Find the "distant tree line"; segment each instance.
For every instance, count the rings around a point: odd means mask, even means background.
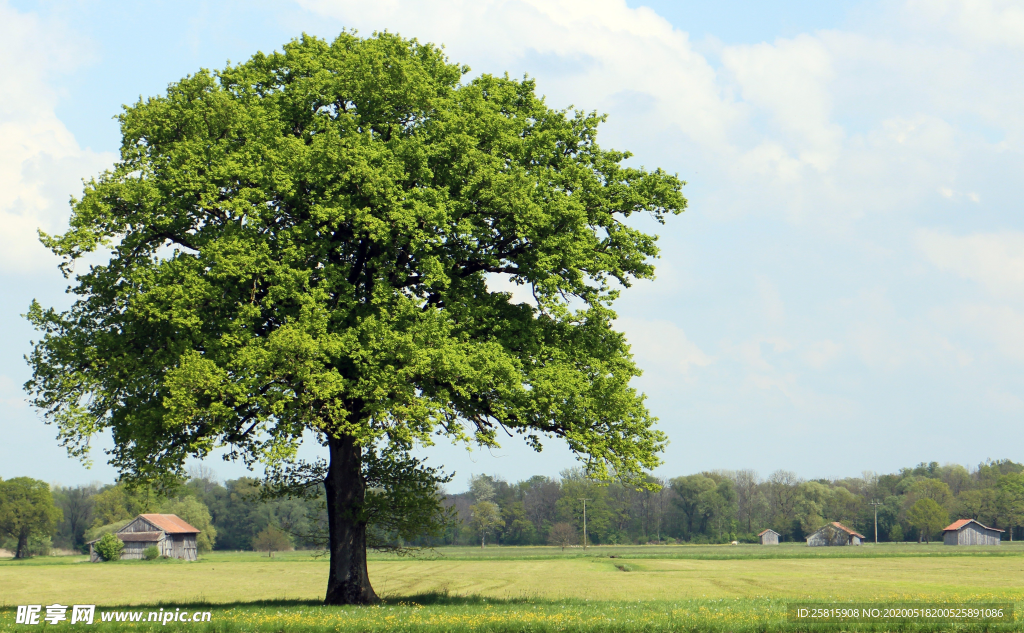
[[[866,473],[858,478],[804,480],[791,472],[779,470],[762,479],[754,470],[704,472],[670,479],[649,479],[661,488],[647,491],[613,483],[605,485],[592,481],[579,470],[564,471],[560,479],[534,477],[514,484],[486,475],[473,477],[468,491],[446,497],[459,517],[450,527],[444,542],[451,544],[564,544],[567,538],[564,524],[574,530],[576,543],[581,539],[583,499],[587,499],[587,541],[597,544],[688,542],[695,543],[755,542],[760,531],[771,527],[786,541],[801,541],[828,522],[838,521],[874,540],[876,510],[878,541],[933,540],[950,521],[967,517],[1006,531],[1004,539],[1020,539],[1024,522],[1024,465],[1008,460],[988,461],[971,470],[959,465],[923,464],[891,474]],[[480,519],[497,515],[500,520]]]
[[[452,518],[442,536],[403,541],[400,546],[549,544],[564,547],[581,544],[583,529],[583,505],[586,498],[587,540],[593,544],[754,542],[759,531],[771,527],[786,541],[800,541],[827,522],[839,521],[873,540],[876,514],[879,541],[930,540],[941,537],[941,528],[954,519],[971,518],[1005,531],[1004,539],[1017,540],[1024,536],[1024,463],[989,460],[973,469],[933,462],[883,475],[867,473],[858,478],[805,480],[783,469],[763,478],[752,470],[704,472],[670,479],[648,479],[661,488],[645,489],[595,481],[578,469],[564,471],[558,479],[536,476],[513,484],[491,475],[473,476],[467,492],[443,494]],[[114,485],[53,486],[26,477],[0,480],[0,547],[23,556],[46,554],[53,548],[84,551],[88,541],[117,530],[140,512],[173,512],[202,531],[198,544],[201,552],[217,549],[278,551],[291,548],[314,549],[324,547],[326,515],[323,497],[267,498],[258,479],[240,478],[220,483],[207,468],[198,468],[180,487],[159,493]]]

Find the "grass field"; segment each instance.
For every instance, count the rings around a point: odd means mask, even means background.
[[[196,563],[166,561],[89,564],[84,557],[54,557],[20,561],[0,560],[0,629],[32,629],[14,624],[14,606],[24,604],[97,604],[100,608],[200,605],[214,613],[210,623],[172,625],[190,630],[489,631],[622,630],[655,631],[702,630],[741,631],[804,630],[808,627],[785,622],[786,604],[793,601],[849,602],[1011,602],[1024,610],[1024,545],[1007,543],[993,548],[955,548],[934,544],[867,545],[857,548],[808,548],[802,545],[760,546],[683,546],[599,547],[561,551],[555,548],[443,548],[411,558],[378,555],[371,557],[370,576],[385,604],[371,608],[321,608],[328,563],[305,552],[280,553],[272,559],[252,553],[212,553]],[[983,630],[964,626],[911,623],[894,628],[906,630]],[[1013,624],[994,625],[986,630],[1024,630],[1021,612]],[[845,625],[846,629],[881,630],[875,625]],[[843,627],[816,624],[814,630],[839,630]],[[135,624],[130,630],[145,630],[159,625]],[[112,624],[97,624],[98,629],[117,628]]]

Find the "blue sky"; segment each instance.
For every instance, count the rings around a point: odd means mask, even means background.
[[[113,163],[119,144],[115,116],[121,105],[158,92],[185,74],[272,49],[303,32],[330,38],[346,26],[367,34],[381,28],[445,45],[450,57],[480,72],[532,75],[552,106],[575,106],[609,113],[601,144],[635,152],[635,163],[680,173],[691,209],[658,230],[663,251],[658,278],[629,290],[617,309],[645,375],[637,381],[671,440],[660,474],[670,476],[714,468],[790,469],[805,477],[841,477],[935,460],[973,465],[987,458],[1024,459],[1024,217],[1021,200],[1024,153],[1024,11],[1018,3],[989,0],[879,2],[649,2],[609,0],[434,0],[430,2],[305,0],[298,2],[0,2],[0,327],[0,477],[26,475],[66,484],[114,478],[99,449],[91,471],[66,457],[21,392],[31,331],[20,316],[33,297],[53,306],[67,302],[55,261],[34,239],[36,227],[60,232],[81,181]],[[539,456],[511,443],[500,450],[470,453],[458,447],[436,446],[424,454],[458,472],[456,489],[473,473],[494,473],[513,480],[537,473],[555,475],[573,460],[555,444]],[[221,478],[244,474],[239,465],[211,462]]]

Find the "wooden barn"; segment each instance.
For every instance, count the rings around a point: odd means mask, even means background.
[[[197,535],[201,532],[173,514],[141,514],[114,534],[125,543],[121,556],[121,560],[144,559],[144,549],[153,546],[157,548],[161,556],[192,561],[197,560]],[[97,539],[90,542],[90,561],[95,562],[102,560],[93,547]]]
[[[806,538],[808,546],[837,546],[860,545],[865,538],[864,536],[850,529],[838,522],[834,522],[824,526]]]
[[[944,545],[1000,545],[1002,530],[985,526],[973,519],[961,519],[944,528]]]
[[[758,534],[758,537],[761,545],[778,545],[779,543],[780,534],[769,528],[764,530]]]

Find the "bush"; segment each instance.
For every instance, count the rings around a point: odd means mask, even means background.
[[[156,546],[148,546],[143,551],[143,557],[147,560],[153,560],[157,559],[160,555],[159,550]]]
[[[124,546],[123,542],[112,534],[108,533],[103,535],[95,545],[95,550],[104,561],[119,560]]]

